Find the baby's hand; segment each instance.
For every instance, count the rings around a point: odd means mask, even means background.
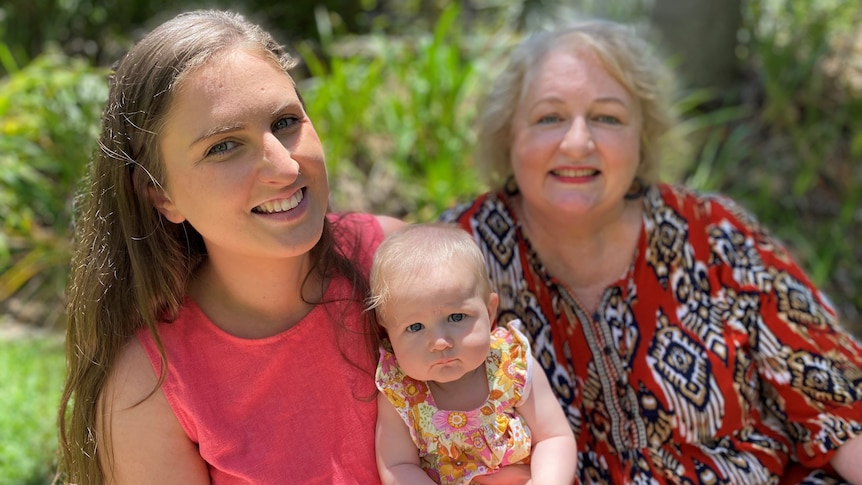
[[[483,485],[524,485],[529,484],[531,478],[529,465],[516,464],[504,467],[494,474],[480,476],[472,480],[472,483]]]

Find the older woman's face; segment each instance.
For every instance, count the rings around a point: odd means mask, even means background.
[[[570,49],[549,52],[537,71],[527,78],[524,94],[515,111],[512,126],[511,157],[513,172],[521,193],[525,211],[568,216],[592,216],[613,217],[624,205],[624,196],[632,184],[639,162],[640,140],[642,121],[638,101],[608,73],[596,55],[587,50],[574,51]]]

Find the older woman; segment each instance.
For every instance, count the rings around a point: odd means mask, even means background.
[[[441,216],[471,232],[483,250],[496,291],[500,294],[499,324],[518,317],[527,324],[528,336],[578,439],[580,480],[585,483],[801,483],[835,483],[837,474],[862,484],[862,468],[851,464],[862,459],[862,348],[840,327],[834,310],[776,240],[736,203],[717,195],[702,194],[657,182],[660,137],[672,124],[661,64],[643,43],[620,24],[593,22],[532,37],[512,51],[510,64],[493,86],[479,115],[479,161],[485,164],[495,190]]]

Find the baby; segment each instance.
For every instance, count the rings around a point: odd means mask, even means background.
[[[369,308],[374,310],[379,325],[385,333],[375,380],[379,389],[376,446],[378,468],[383,484],[427,483],[462,484],[515,480],[516,476],[535,484],[570,484],[574,482],[577,454],[574,436],[541,368],[530,355],[530,344],[517,327],[518,321],[491,330],[499,299],[491,289],[481,253],[472,237],[457,227],[440,224],[409,225],[387,238],[379,247],[372,266]]]

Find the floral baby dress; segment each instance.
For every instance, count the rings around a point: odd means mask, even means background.
[[[476,409],[468,411],[442,410],[438,408],[426,382],[410,378],[402,372],[392,351],[383,345],[376,375],[376,385],[383,392],[407,424],[419,452],[421,466],[432,479],[441,484],[469,484],[474,477],[493,473],[503,466],[516,463],[528,464],[531,444],[530,432],[514,407],[529,395],[532,369],[529,342],[513,325],[520,322],[512,321],[508,328],[498,327],[492,332],[491,347],[485,366],[489,385],[489,395],[485,403]]]

